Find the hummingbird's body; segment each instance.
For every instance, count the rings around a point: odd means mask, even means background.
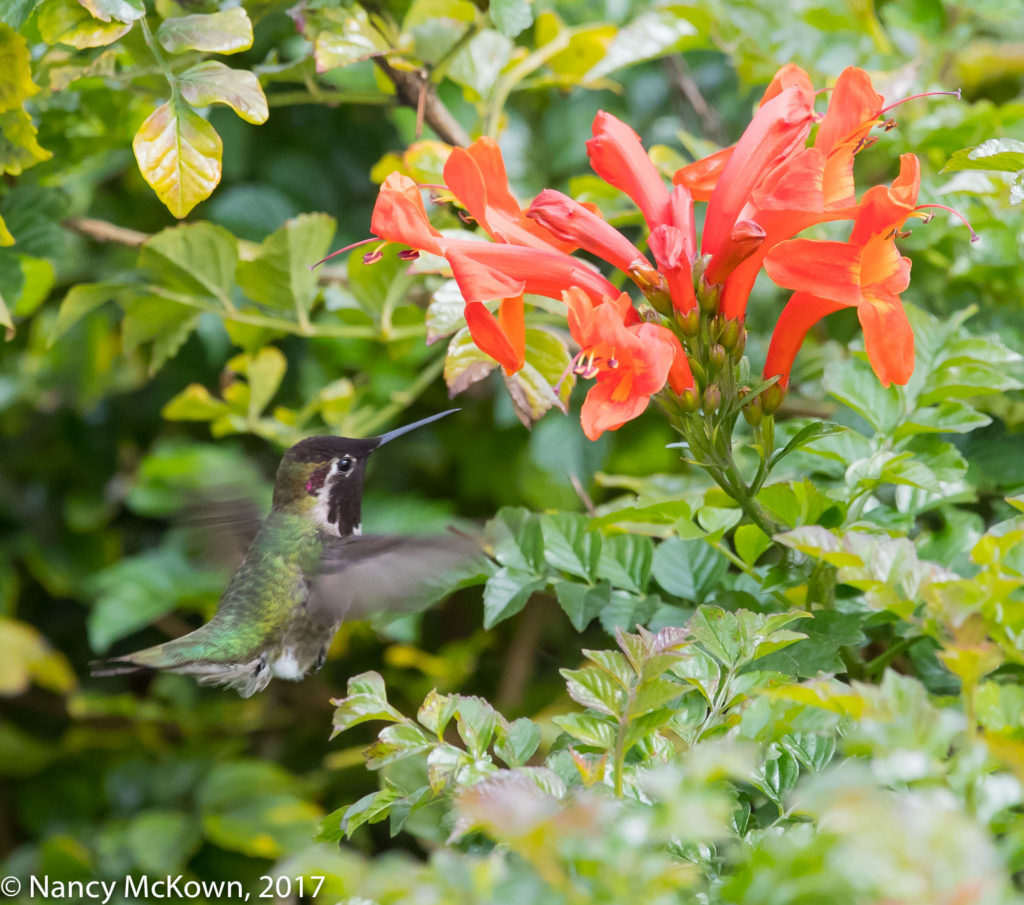
[[[363,612],[402,604],[428,576],[469,558],[470,544],[454,537],[361,537],[361,500],[366,461],[370,453],[395,436],[443,416],[437,415],[380,437],[362,440],[319,436],[301,442],[286,452],[276,475],[272,510],[259,529],[220,599],[216,615],[206,624],[181,638],[99,664],[94,675],[110,675],[147,669],[166,669],[196,676],[201,683],[227,684],[246,697],[266,687],[272,677],[297,680],[323,663],[329,645],[346,614],[354,607]]]

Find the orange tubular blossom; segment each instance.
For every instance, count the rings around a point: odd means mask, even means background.
[[[780,242],[815,224],[834,220],[855,218],[857,211],[853,179],[854,155],[864,146],[868,133],[876,124],[884,99],[874,91],[869,77],[861,70],[849,66],[838,78],[812,147],[796,152],[771,172],[753,191],[741,215],[760,225],[765,233],[763,243],[730,273],[724,284],[721,305],[722,314],[728,318],[743,317],[748,297],[767,254]]]
[[[584,377],[597,379],[585,398],[581,413],[581,423],[587,439],[596,440],[605,430],[614,430],[641,414],[646,408],[652,394],[661,390],[671,378],[682,392],[688,379],[692,388],[692,379],[677,339],[666,328],[646,322],[627,324],[626,320],[634,310],[627,294],[612,296],[598,304],[584,292],[572,287],[562,295],[567,305],[570,331],[581,348],[576,371]]]
[[[414,249],[438,255],[442,254],[441,244],[442,234],[430,224],[418,186],[412,179],[396,172],[389,175],[381,186],[373,211],[371,221],[371,231],[382,239],[410,246]]]
[[[650,229],[672,223],[668,189],[644,148],[640,138],[633,129],[609,113],[598,111],[592,125],[593,138],[585,142],[592,168],[601,179],[623,192],[638,205]]]
[[[902,155],[900,174],[890,187],[875,186],[865,193],[848,243],[799,239],[783,242],[770,252],[764,264],[769,276],[779,285],[796,290],[778,322],[771,341],[764,372],[766,377],[781,375],[783,387],[788,381],[793,360],[811,324],[841,307],[855,307],[865,336],[865,347],[873,369],[883,385],[906,384],[914,369],[914,336],[898,295],[908,287],[911,262],[900,255],[893,241],[906,219],[914,214],[921,168],[915,154]]]

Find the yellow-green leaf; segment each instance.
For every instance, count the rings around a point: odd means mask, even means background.
[[[314,47],[314,54],[317,72],[323,72],[377,56],[385,54],[392,49],[388,40],[374,25],[368,13],[361,7],[355,6],[344,20],[317,35]]]
[[[165,405],[161,413],[166,420],[182,420],[209,421],[230,411],[230,406],[221,400],[215,399],[204,386],[194,383],[188,386]]]
[[[53,691],[66,692],[75,686],[75,678],[65,657],[60,653],[52,649],[44,637],[32,626],[20,621],[0,616],[0,696],[14,696],[24,692],[32,681]]]
[[[222,141],[212,126],[185,104],[171,101],[160,106],[141,126],[133,141],[133,148],[143,176],[172,214],[179,218],[185,217],[195,205],[209,197],[218,183],[221,175]]]
[[[35,164],[50,158],[53,154],[39,145],[36,139],[37,131],[29,115],[22,108],[0,114],[0,173],[18,175]]]
[[[237,241],[229,231],[212,223],[202,221],[169,227],[154,235],[143,244],[139,259],[140,267],[148,272],[160,286],[191,295],[204,296],[218,301],[227,308],[231,303],[230,295],[233,287],[238,256]]]
[[[124,289],[122,284],[111,281],[88,284],[84,283],[73,286],[62,301],[57,318],[48,338],[49,345],[51,345],[76,323],[101,305],[120,296]]]
[[[335,220],[325,213],[304,214],[290,220],[264,240],[255,259],[238,263],[237,282],[249,298],[257,303],[280,309],[294,310],[301,316],[309,312],[318,291],[316,274],[309,269],[310,265],[325,255],[335,231]]]
[[[38,92],[39,88],[32,80],[29,53],[26,41],[8,25],[0,22],[0,113],[20,108],[24,100]]]
[[[145,8],[141,0],[79,0],[82,6],[86,8],[94,17],[104,22],[110,22],[112,19],[122,23],[131,23],[145,16]]]
[[[250,419],[257,419],[275,394],[283,378],[287,365],[284,355],[275,346],[267,346],[254,355],[243,354],[235,357],[228,362],[228,369],[246,376],[249,385],[248,414]]]
[[[103,22],[95,18],[76,0],[46,0],[38,13],[37,22],[40,34],[45,42],[51,45],[61,43],[80,49],[109,45],[129,32],[133,25],[114,21]]]
[[[6,225],[2,217],[0,217],[0,247],[9,246],[15,244],[15,240]]]
[[[5,327],[5,339],[9,340],[13,338],[15,334],[15,330],[12,318],[9,310],[2,296],[0,296],[0,326]]]
[[[159,27],[156,35],[160,43],[168,52],[177,54],[192,50],[225,54],[231,54],[247,50],[252,46],[253,38],[252,24],[244,8],[239,6],[216,13],[188,15],[165,20]]]
[[[222,103],[232,108],[239,117],[252,124],[260,124],[266,121],[269,114],[267,101],[256,75],[250,71],[231,68],[217,61],[205,61],[183,72],[178,78],[178,85],[185,100],[196,108],[216,103]]]

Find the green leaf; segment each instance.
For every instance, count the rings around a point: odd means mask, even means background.
[[[533,593],[542,589],[546,584],[546,580],[537,578],[531,573],[502,567],[489,578],[486,584],[483,597],[484,615],[484,627],[489,629],[520,611]]]
[[[149,342],[153,343],[148,372],[153,376],[168,359],[174,356],[198,324],[200,313],[193,308],[150,295],[135,299],[128,303],[122,325],[122,347],[124,352],[129,353],[137,349],[143,344]]]
[[[745,563],[752,566],[757,560],[771,545],[772,541],[758,526],[751,524],[738,526],[733,537],[733,541],[736,552]]]
[[[117,21],[103,22],[93,17],[83,5],[75,0],[46,0],[39,9],[36,21],[41,36],[46,43],[52,45],[61,43],[80,49],[84,49],[109,45],[129,32],[132,27],[131,23],[124,23]]]
[[[857,412],[879,433],[890,433],[900,421],[901,410],[899,389],[894,385],[884,388],[867,365],[857,360],[847,361],[832,361],[826,366],[823,379],[823,386],[827,392]]]
[[[953,172],[967,170],[983,170],[1015,173],[1024,170],[1024,141],[1008,138],[988,139],[976,147],[955,151],[940,172]]]
[[[140,127],[133,140],[133,149],[142,175],[174,216],[182,219],[200,202],[209,197],[221,179],[222,142],[214,128],[186,104],[173,100],[159,106]]]
[[[487,377],[497,366],[494,360],[476,347],[467,327],[458,331],[449,343],[444,364],[444,380],[448,387],[450,397],[457,395],[473,384]]]
[[[848,428],[833,422],[822,421],[824,422],[812,422],[804,427],[788,442],[786,446],[771,459],[771,467],[777,465],[780,460],[796,450],[808,445],[821,438],[845,432]]]
[[[584,649],[582,653],[597,666],[606,672],[624,688],[628,688],[633,680],[635,673],[625,656],[617,651],[611,650],[596,651]]]
[[[692,637],[725,666],[733,669],[764,656],[806,637],[803,633],[784,630],[783,626],[808,615],[802,612],[794,612],[766,615],[742,609],[732,612],[711,606],[700,606],[687,625]]]
[[[489,7],[489,13],[492,21],[501,33],[510,38],[514,38],[533,23],[533,10],[529,0],[490,0]]]
[[[456,712],[458,733],[470,754],[477,759],[483,757],[493,738],[498,718],[497,714],[488,702],[481,698],[460,696]]]
[[[454,81],[465,88],[470,99],[483,98],[493,87],[502,71],[512,58],[515,46],[507,37],[492,29],[484,29],[477,34],[460,50],[452,57],[446,74]],[[451,29],[446,26],[446,30],[450,35]]]
[[[122,23],[131,23],[143,17],[146,11],[142,0],[78,0],[95,18],[105,22],[115,20]]]
[[[552,717],[552,722],[564,731],[585,744],[591,746],[606,750],[613,748],[615,744],[615,727],[612,721],[607,717],[603,717],[597,714],[581,713],[574,713]]]
[[[331,22],[330,27],[317,34],[314,45],[314,55],[317,73],[322,73],[376,56],[384,56],[392,49],[386,33],[376,26],[367,12],[361,6],[355,5],[343,11],[347,14],[341,22]]]
[[[520,718],[513,721],[505,728],[499,725],[494,750],[495,754],[510,767],[518,767],[524,765],[535,753],[541,741],[541,730],[539,725],[526,718]]]
[[[582,632],[609,602],[611,588],[607,582],[602,582],[594,587],[569,581],[559,581],[554,583],[554,588],[558,602],[576,630]]]
[[[678,8],[666,8],[643,12],[623,28],[619,29],[599,62],[585,74],[585,82],[600,79],[621,68],[662,56],[679,49],[683,41],[699,34],[694,25],[681,15]]]
[[[589,530],[586,516],[570,513],[556,513],[539,517],[544,543],[544,556],[551,567],[565,571],[589,581],[593,577],[601,551],[602,539],[598,533]]]
[[[187,15],[163,20],[155,35],[162,47],[170,53],[177,54],[192,50],[225,54],[237,53],[251,48],[253,40],[252,24],[244,8],[238,6],[215,13]]]
[[[503,507],[487,525],[487,532],[495,537],[495,557],[501,565],[539,575],[545,574],[544,540],[539,517],[523,507]]]
[[[699,602],[718,586],[728,569],[728,561],[717,551],[702,540],[690,540],[670,539],[661,543],[655,552],[652,573],[655,579],[664,590],[678,597]]]
[[[336,841],[343,834],[349,837],[362,825],[379,823],[387,816],[400,797],[400,793],[390,785],[383,789],[365,796],[344,810],[339,825],[340,832],[335,838],[332,826],[335,814],[330,815],[322,824],[318,839],[322,841]]]
[[[184,99],[194,107],[202,107],[218,103],[228,105],[241,119],[253,124],[261,124],[267,120],[269,113],[267,100],[256,75],[248,70],[233,69],[218,61],[205,61],[186,70],[176,77],[176,81]]]
[[[465,301],[455,280],[446,280],[432,295],[426,311],[427,344],[429,345],[465,326],[464,310]]]
[[[626,700],[625,690],[608,673],[596,667],[587,667],[578,670],[560,669],[560,673],[565,680],[570,697],[582,706],[593,709],[610,716],[617,716],[623,711]]]
[[[429,750],[430,741],[420,728],[408,721],[387,726],[380,733],[377,740],[365,752],[367,769],[376,770],[402,759]]]
[[[369,721],[385,720],[399,722],[403,719],[402,715],[392,707],[379,699],[369,695],[356,694],[345,697],[335,711],[333,736],[354,726]]]
[[[140,266],[151,273],[164,287],[191,295],[196,295],[220,302],[227,309],[231,304],[231,291],[234,285],[238,254],[236,240],[227,230],[206,222],[198,222],[168,228],[156,234],[143,244],[139,259]]]
[[[94,602],[86,623],[91,648],[98,653],[105,653],[114,642],[127,636],[180,607],[194,608],[212,605],[223,590],[223,576],[217,571],[197,569],[184,554],[179,543],[168,543],[135,556],[126,557],[92,575],[86,583],[87,594]]]
[[[688,687],[667,678],[654,678],[642,683],[630,700],[626,715],[628,719],[632,720],[661,708],[690,690]],[[678,658],[672,657],[672,663],[677,662]]]
[[[615,586],[641,594],[645,593],[650,579],[654,555],[654,546],[649,537],[633,534],[616,534],[604,538],[596,570],[596,577],[606,579]]]
[[[149,810],[131,819],[126,835],[135,864],[140,870],[154,874],[165,874],[179,872],[185,864],[200,847],[202,843],[201,833],[193,815],[171,810]]]
[[[281,384],[287,365],[284,355],[276,347],[267,346],[254,355],[244,354],[236,356],[227,363],[227,368],[246,377],[248,381],[249,391],[247,418],[254,422],[269,404]]]
[[[295,310],[300,317],[307,316],[318,294],[317,275],[308,267],[326,254],[335,231],[335,219],[325,214],[316,213],[301,215],[290,220],[265,239],[254,259],[240,262],[237,271],[238,283],[249,298],[258,303],[273,308]]]
[[[316,829],[321,813],[317,807],[300,796],[296,780],[279,766],[266,761],[240,761],[236,760],[214,765],[207,773],[197,795],[197,804],[201,815],[204,834],[211,843],[229,851],[239,852],[250,857],[274,860],[307,844]]]
[[[50,346],[79,321],[100,306],[119,297],[124,290],[124,285],[116,281],[108,281],[96,283],[81,283],[72,287],[62,301],[48,340]]]

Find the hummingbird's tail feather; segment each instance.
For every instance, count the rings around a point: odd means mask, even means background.
[[[195,660],[182,659],[174,654],[173,641],[124,656],[94,661],[90,665],[92,675],[96,677],[107,677],[159,670],[194,676],[201,685],[224,685],[235,690],[243,697],[248,697],[265,688],[272,677],[272,671],[266,668],[265,660],[261,657],[241,662],[220,662],[199,659]]]

